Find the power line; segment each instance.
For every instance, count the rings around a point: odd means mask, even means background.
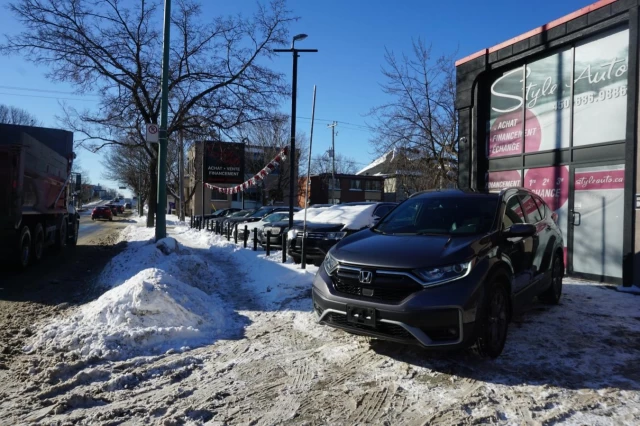
[[[95,99],[91,99],[71,98],[51,96],[31,95],[15,93],[10,93],[0,92],[1,95],[14,96],[26,97],[37,98],[53,99],[62,100],[78,101],[91,102],[97,102],[97,100]]]
[[[41,89],[30,88],[13,86],[0,85],[0,89],[16,90],[36,92],[60,94],[72,95],[79,96],[98,97],[99,95],[93,93],[88,95],[80,94],[73,92],[61,91]]]

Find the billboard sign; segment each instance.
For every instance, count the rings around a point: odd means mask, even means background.
[[[580,146],[624,140],[626,130],[629,30],[625,29],[606,33],[579,43],[573,48],[567,48],[498,75],[490,85],[490,110],[487,125],[487,158],[493,158],[566,148],[572,146]]]
[[[210,184],[231,183],[240,183],[244,182],[245,151],[245,145],[241,143],[219,142],[204,142],[204,160],[205,182]]]

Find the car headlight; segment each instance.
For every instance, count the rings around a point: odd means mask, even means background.
[[[328,239],[341,239],[345,237],[346,236],[346,232],[330,232],[326,234],[325,238]]]
[[[298,233],[298,231],[292,229],[287,232],[287,238],[288,240],[292,240],[295,239]]]
[[[280,233],[281,229],[280,227],[272,227],[271,230],[271,234],[274,235],[278,235]]]
[[[452,281],[465,277],[469,274],[473,265],[473,261],[461,263],[440,267],[435,267],[413,270],[414,274],[422,280],[425,285],[434,285]]]
[[[325,256],[323,263],[323,266],[325,270],[325,271],[329,276],[336,269],[338,265],[338,261],[332,256],[330,252]]]

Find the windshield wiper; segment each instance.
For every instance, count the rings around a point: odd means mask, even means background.
[[[446,233],[439,233],[423,231],[419,231],[421,232],[417,232],[416,235],[421,235],[438,236],[446,236],[450,234]]]

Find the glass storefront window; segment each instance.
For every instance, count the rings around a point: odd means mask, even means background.
[[[606,34],[579,44],[575,48],[574,92],[574,112],[573,145],[580,146],[624,140],[626,135],[628,59],[629,37],[629,30],[624,30]]]
[[[491,86],[490,109],[489,121],[487,125],[487,157],[492,158],[519,154],[522,152],[523,138],[524,76],[524,66],[504,73],[493,81]]]

